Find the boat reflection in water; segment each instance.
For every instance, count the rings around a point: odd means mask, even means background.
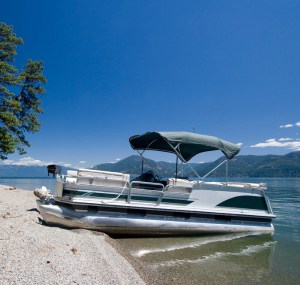
[[[118,240],[123,247],[132,255],[139,258],[159,276],[160,280],[157,280],[156,284],[192,284],[256,284],[265,280],[271,271],[272,264],[271,264],[273,252],[276,244],[271,235],[229,234],[231,235],[224,235],[184,238],[169,238],[153,239],[149,238],[141,239],[122,239]]]

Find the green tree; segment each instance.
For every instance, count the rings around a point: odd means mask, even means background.
[[[19,72],[13,64],[17,46],[23,43],[23,39],[16,36],[13,31],[13,27],[4,23],[0,23],[0,159],[6,159],[8,154],[11,154],[17,151],[21,154],[27,153],[24,148],[30,146],[24,135],[29,132],[32,133],[39,131],[40,123],[37,116],[44,111],[40,108],[41,104],[40,98],[45,92],[43,85],[47,82],[43,74],[43,62],[39,61],[28,60],[24,68]]]

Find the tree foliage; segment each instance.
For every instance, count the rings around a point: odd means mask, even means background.
[[[28,60],[24,68],[19,72],[13,64],[15,60],[17,46],[23,43],[23,39],[16,36],[13,31],[13,27],[4,23],[0,23],[0,159],[6,159],[8,154],[18,151],[20,155],[26,153],[24,147],[30,146],[24,135],[29,132],[32,133],[39,131],[40,125],[38,115],[43,112],[40,99],[45,92],[43,85],[47,82],[43,74],[43,62],[39,61]]]

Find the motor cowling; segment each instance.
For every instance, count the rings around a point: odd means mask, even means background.
[[[54,177],[56,174],[61,174],[61,167],[57,165],[49,165],[47,166],[48,176],[50,175],[48,174],[53,174]]]

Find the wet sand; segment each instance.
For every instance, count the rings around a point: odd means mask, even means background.
[[[36,198],[31,191],[27,191],[8,186],[0,185],[0,268],[1,284],[118,284],[151,284],[153,280],[139,260],[135,260],[120,247],[117,241],[102,233],[85,230],[70,230],[44,225],[36,207]]]

